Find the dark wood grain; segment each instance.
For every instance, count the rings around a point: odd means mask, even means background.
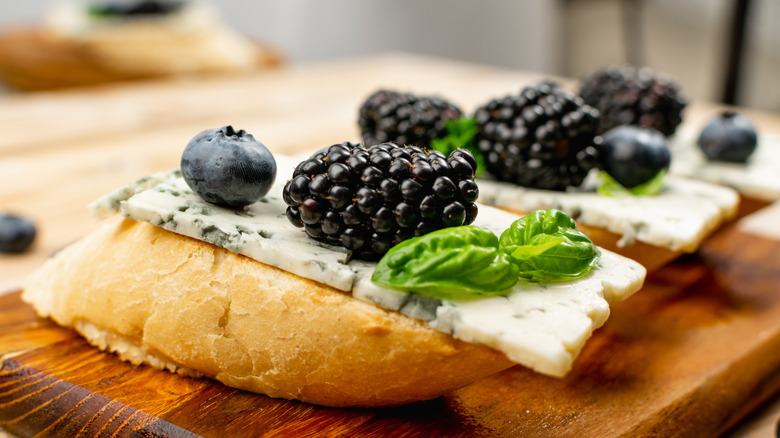
[[[212,381],[182,377],[144,367],[134,367],[89,346],[74,332],[37,317],[17,293],[0,297],[0,350],[3,368],[0,374],[0,426],[22,436],[71,435],[75,432],[122,436],[287,436],[443,436],[481,437],[510,436],[600,437],[615,436],[713,436],[724,432],[780,388],[780,242],[745,234],[734,226],[713,237],[698,254],[686,256],[651,275],[641,293],[614,307],[609,321],[590,339],[569,377],[557,380],[516,367],[432,401],[391,409],[370,410],[325,408],[234,390]]]

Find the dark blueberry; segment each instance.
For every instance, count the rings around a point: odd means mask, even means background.
[[[745,163],[756,149],[758,140],[756,130],[748,118],[743,115],[729,111],[721,113],[710,121],[703,129],[698,139],[698,144],[708,160]]]
[[[0,252],[5,253],[21,253],[26,251],[32,244],[36,236],[36,228],[33,222],[29,220],[19,216],[11,214],[0,215]]]
[[[181,167],[182,175],[189,186],[205,200],[210,203],[232,207],[242,207],[253,203],[263,198],[270,190],[276,176],[276,162],[268,149],[251,135],[242,130],[235,131],[230,125],[222,128],[203,131],[195,136],[188,144],[181,157]]]
[[[631,188],[648,181],[662,170],[669,168],[671,159],[670,151],[663,135],[654,129],[631,126],[619,126],[603,133],[599,146],[603,169],[619,183],[625,187]]]

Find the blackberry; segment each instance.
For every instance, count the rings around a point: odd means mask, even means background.
[[[551,190],[564,190],[570,186],[579,186],[589,171],[598,164],[597,151],[593,144],[599,121],[598,111],[587,105],[578,97],[550,81],[533,86],[526,87],[518,94],[492,100],[476,110],[475,115],[479,130],[473,140],[485,159],[485,170],[500,180],[528,187]]]
[[[477,215],[478,188],[474,180],[476,163],[469,151],[457,150],[447,156],[437,151],[428,151],[416,146],[400,146],[393,143],[385,143],[368,147],[346,142],[319,151],[298,165],[283,190],[283,197],[287,205],[286,215],[292,224],[305,230],[309,236],[320,241],[345,247],[354,257],[369,260],[378,259],[397,243],[441,228],[471,224]]]
[[[640,68],[629,66],[611,66],[584,78],[580,88],[580,95],[586,103],[598,109],[601,115],[601,123],[600,132],[604,132],[615,126],[624,125],[635,125],[647,128],[654,128],[666,136],[672,135],[682,120],[682,112],[688,103],[677,84],[665,75],[654,72],[648,68]]]
[[[400,93],[395,91],[379,90],[370,96],[360,107],[358,122],[363,142],[368,146],[388,142],[430,148],[433,139],[447,136],[445,124],[447,120],[460,118],[462,114],[461,110],[453,104],[439,97],[422,97],[407,93]]]

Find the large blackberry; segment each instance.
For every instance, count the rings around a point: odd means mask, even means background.
[[[598,112],[577,97],[552,82],[547,82],[525,88],[518,94],[492,100],[476,110],[475,116],[479,129],[474,141],[484,157],[486,170],[499,180],[510,182],[527,187],[552,190],[564,190],[570,186],[579,186],[587,174],[598,162],[593,140],[598,126]]]
[[[629,66],[610,66],[584,78],[581,84],[580,95],[586,103],[598,109],[601,115],[600,133],[619,125],[635,125],[648,128],[654,128],[666,136],[672,135],[682,120],[682,111],[687,104],[687,100],[680,91],[678,85],[665,75],[656,73],[649,69]]]
[[[461,110],[453,104],[439,97],[422,97],[407,93],[400,93],[395,91],[379,90],[372,94],[360,107],[358,122],[363,142],[368,146],[388,142],[430,148],[432,139],[444,137],[448,134],[445,125],[447,120],[460,118],[462,114]]]
[[[415,146],[403,146],[387,143],[367,147],[350,143],[341,143],[318,152],[298,165],[283,191],[283,197],[288,206],[285,214],[293,225],[304,228],[311,238],[348,248],[354,257],[370,260],[378,259],[397,243],[441,228],[471,224],[476,217],[478,188],[474,180],[476,164],[472,155],[466,150],[456,150],[447,157],[440,152],[424,150]]]

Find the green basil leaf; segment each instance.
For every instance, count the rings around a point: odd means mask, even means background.
[[[462,300],[504,294],[518,282],[518,267],[509,261],[509,257],[499,250],[498,238],[491,232],[475,226],[470,225],[442,229],[402,242],[390,249],[378,263],[372,276],[372,281],[393,288],[421,295],[442,299]]]
[[[654,196],[660,193],[663,189],[663,184],[667,171],[665,168],[657,173],[654,177],[644,183],[631,188],[626,188],[618,182],[610,175],[605,171],[599,172],[598,176],[602,182],[597,188],[598,193],[603,196],[612,197],[645,196]]]
[[[473,139],[479,131],[476,119],[466,117],[462,117],[458,119],[450,119],[445,122],[445,127],[447,134],[445,137],[433,139],[431,143],[431,148],[439,151],[448,156],[452,152],[458,149],[466,149],[471,153],[477,163],[476,176],[480,176],[484,170],[485,162],[481,150],[474,144]]]
[[[499,240],[500,249],[508,255],[513,263],[519,267],[521,276],[537,281],[548,282],[572,280],[586,275],[596,264],[600,257],[600,252],[588,237],[577,230],[575,221],[559,210],[538,210],[515,221],[508,229],[503,232]]]

